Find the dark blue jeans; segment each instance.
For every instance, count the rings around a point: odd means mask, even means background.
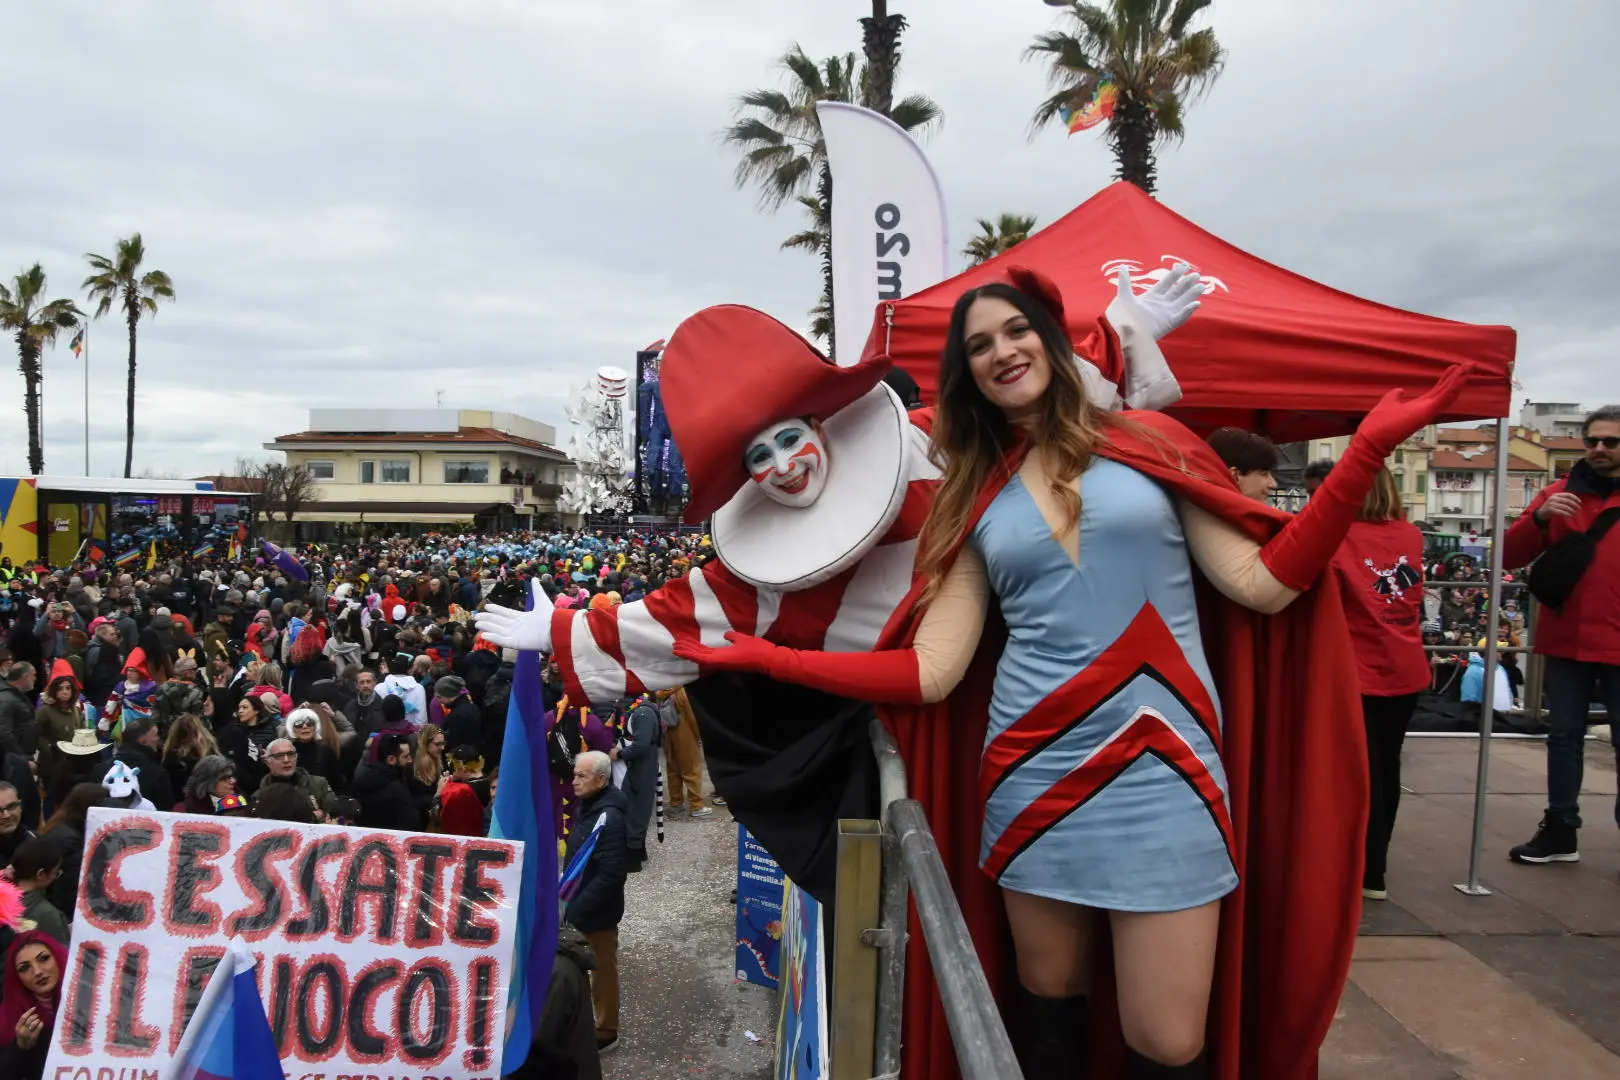
[[[1579,797],[1583,779],[1584,745],[1590,701],[1599,700],[1607,710],[1612,742],[1620,726],[1620,666],[1578,661],[1554,656],[1544,656],[1545,687],[1549,709],[1550,731],[1547,743],[1547,775],[1549,802],[1547,813],[1576,828],[1580,827]],[[1620,825],[1620,800],[1616,801],[1616,822]]]

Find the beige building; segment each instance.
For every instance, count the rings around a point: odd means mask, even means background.
[[[1407,519],[1415,522],[1428,520],[1428,494],[1429,490],[1428,465],[1429,455],[1435,444],[1435,428],[1431,426],[1406,441],[1385,461],[1396,481],[1397,487],[1407,511]],[[1310,440],[1307,461],[1327,460],[1338,461],[1348,448],[1350,436]]]
[[[554,427],[515,414],[495,411],[442,409],[416,410],[311,409],[308,430],[277,437],[264,448],[286,454],[287,464],[305,467],[316,483],[318,496],[294,515],[304,538],[350,533],[360,526],[380,525],[391,529],[472,528],[494,531],[555,527],[563,523],[556,503],[563,483],[574,473],[574,465],[557,446]]]

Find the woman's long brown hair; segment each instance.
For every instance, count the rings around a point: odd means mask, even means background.
[[[1026,317],[1044,345],[1052,372],[1040,415],[1029,434],[1033,452],[1044,453],[1053,493],[1064,510],[1065,524],[1060,534],[1078,526],[1082,504],[1074,481],[1087,469],[1098,441],[1116,420],[1092,405],[1086,395],[1067,330],[1041,303],[1010,284],[992,283],[964,293],[954,307],[941,364],[930,453],[944,474],[921,535],[919,569],[929,581],[923,599],[930,600],[967,532],[977,498],[994,472],[1001,466],[1014,438],[1014,429],[1002,411],[983,396],[972,376],[965,342],[967,312],[981,296],[1007,300]]]

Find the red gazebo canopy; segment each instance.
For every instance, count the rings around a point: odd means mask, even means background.
[[[1118,181],[1008,253],[904,299],[879,305],[865,355],[887,351],[919,384],[925,400],[931,402],[951,308],[963,291],[998,278],[1008,265],[1037,268],[1060,284],[1070,318],[1090,319],[1105,309],[1116,292],[1115,276],[1120,262],[1128,262],[1138,280],[1185,260],[1199,270],[1210,287],[1194,319],[1161,343],[1185,396],[1170,413],[1204,433],[1224,424],[1261,432],[1281,443],[1346,433],[1392,387],[1418,391],[1431,386],[1447,366],[1472,361],[1481,368],[1444,422],[1505,417],[1511,405],[1516,336],[1510,327],[1472,325],[1409,312],[1353,296],[1268,263],[1201,229],[1129,183]]]

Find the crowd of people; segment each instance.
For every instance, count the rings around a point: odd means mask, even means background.
[[[470,615],[488,599],[513,601],[537,582],[559,606],[601,610],[641,596],[707,559],[701,534],[579,533],[399,538],[297,551],[307,582],[269,558],[164,561],[143,572],[87,563],[60,567],[0,565],[0,858],[0,867],[21,901],[14,926],[0,926],[0,949],[6,956],[0,1075],[35,1078],[45,1062],[36,1024],[48,1031],[74,917],[87,814],[98,805],[480,836],[488,831],[513,680],[513,657],[477,634]],[[620,817],[569,908],[576,934],[565,934],[558,971],[595,971],[582,1013],[593,1060],[617,1035],[616,925],[623,912],[624,877],[645,862],[658,791],[660,753],[669,755],[670,811],[710,817],[702,788],[702,752],[683,694],[627,698],[614,707],[569,702],[555,665],[546,667],[547,746],[559,845],[577,850],[610,790]],[[569,1042],[568,1026],[548,1021],[537,1041],[537,1058],[565,1051],[544,1044]],[[576,779],[579,761],[606,766],[602,785]],[[565,1014],[570,996],[561,993],[555,1009]],[[35,1004],[13,1011],[25,993]]]

